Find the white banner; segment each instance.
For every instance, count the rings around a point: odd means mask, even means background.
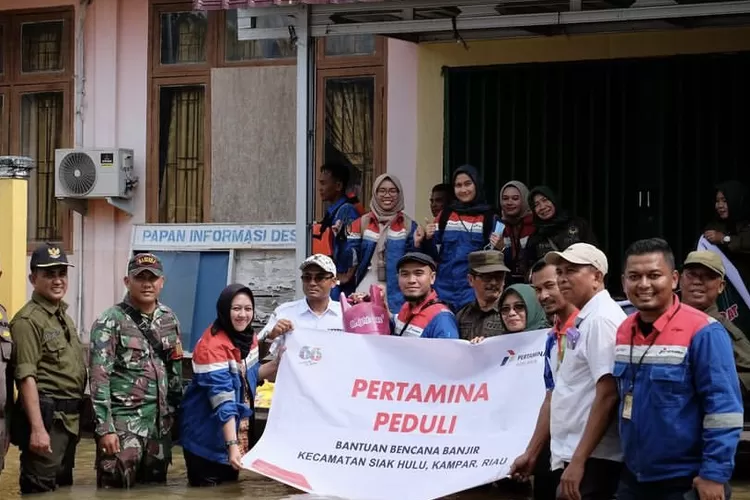
[[[460,340],[428,339],[297,330],[288,336],[265,432],[255,447],[243,459],[243,467],[310,493],[360,500],[430,500],[506,477],[513,460],[524,451],[533,432],[545,391],[543,380],[543,353],[547,330],[493,337],[476,346]]]

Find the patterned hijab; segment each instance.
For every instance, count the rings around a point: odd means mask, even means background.
[[[370,207],[371,211],[376,217],[380,231],[373,258],[375,267],[379,281],[385,281],[385,245],[389,228],[399,214],[401,214],[404,208],[404,198],[402,186],[400,181],[395,175],[389,174],[383,174],[378,176],[373,184],[372,197],[370,203]],[[390,210],[385,210],[380,204],[377,198],[377,191],[385,180],[389,180],[396,186],[399,191],[396,202]]]
[[[380,224],[388,224],[399,213],[404,210],[404,196],[401,182],[395,175],[386,173],[378,176],[373,184],[372,195],[370,203],[371,211],[376,215],[377,219]],[[377,198],[377,192],[381,185],[386,180],[391,181],[399,191],[396,202],[390,210],[385,210],[380,204]]]

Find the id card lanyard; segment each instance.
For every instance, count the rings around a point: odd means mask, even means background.
[[[632,419],[633,399],[633,394],[637,375],[643,363],[645,357],[657,339],[661,331],[656,331],[650,342],[635,366],[633,362],[634,340],[637,333],[635,324],[631,332],[629,362],[631,366],[631,377],[629,386],[623,400],[623,407],[622,414],[623,418]],[[681,308],[681,303],[674,312],[668,319],[662,330],[666,330],[671,321]]]

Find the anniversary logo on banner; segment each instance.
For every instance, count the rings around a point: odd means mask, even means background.
[[[266,428],[259,442],[242,460],[246,468],[310,493],[360,500],[431,500],[508,476],[513,459],[524,451],[532,434],[545,392],[543,380],[543,353],[547,330],[493,337],[476,346],[459,340],[413,338],[295,330],[287,339]]]

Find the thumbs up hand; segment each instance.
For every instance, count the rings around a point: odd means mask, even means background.
[[[436,225],[433,221],[432,223],[429,218],[425,218],[425,237],[428,239],[432,239],[435,233],[437,228],[437,223]]]
[[[414,245],[416,248],[420,248],[424,239],[425,235],[425,231],[423,227],[420,225],[418,225],[414,233]]]

